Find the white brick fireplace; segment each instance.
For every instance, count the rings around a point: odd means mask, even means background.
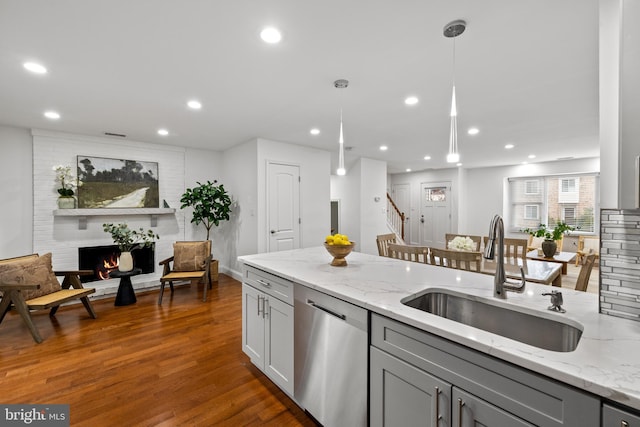
[[[33,130],[33,192],[34,196],[33,241],[34,252],[41,253],[52,252],[54,270],[78,269],[78,248],[113,244],[110,235],[104,232],[101,224],[125,222],[132,228],[151,228],[152,216],[135,209],[128,210],[119,209],[117,215],[101,215],[102,209],[94,209],[95,214],[86,216],[86,229],[82,229],[79,216],[54,216],[57,198],[55,175],[52,169],[55,165],[71,165],[74,173],[78,155],[156,162],[158,166],[160,201],[166,200],[170,207],[176,208],[175,213],[157,215],[157,224],[153,229],[161,238],[156,241],[156,272],[133,277],[132,281],[135,289],[159,287],[160,269],[157,262],[172,255],[172,243],[178,240],[184,240],[184,213],[179,208],[179,199],[185,188],[185,148],[109,138],[92,137]],[[90,282],[87,286],[96,288],[96,295],[115,294],[119,280],[111,279],[103,281]]]

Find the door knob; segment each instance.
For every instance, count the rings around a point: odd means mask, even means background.
[[[270,230],[271,235],[272,234],[275,234],[276,232],[276,230]]]

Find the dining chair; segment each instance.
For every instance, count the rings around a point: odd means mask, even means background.
[[[430,256],[431,264],[435,265],[464,270],[480,272],[481,270],[482,254],[478,251],[459,251],[443,249],[430,248]]]
[[[578,247],[576,253],[576,258],[575,265],[577,266],[584,261],[586,257],[591,253],[595,254],[595,259],[599,258],[599,236],[585,236],[581,235],[578,239]]]
[[[396,235],[392,233],[388,234],[384,234],[376,236],[376,241],[378,249],[379,255],[388,257],[390,256],[388,246],[391,243],[397,243],[396,239]]]
[[[504,238],[504,257],[509,258],[518,258],[526,259],[526,255],[528,250],[528,239],[508,238]],[[483,236],[484,247],[487,247],[488,236]]]
[[[590,277],[596,258],[596,254],[592,253],[585,257],[584,263],[581,268],[576,282],[575,290],[580,291],[586,292],[589,282]]]
[[[403,260],[417,262],[427,264],[429,263],[429,248],[425,246],[404,245],[404,244],[389,243],[388,245],[389,257]]]
[[[447,246],[448,247],[449,242],[450,242],[456,237],[469,237],[476,245],[475,251],[480,251],[481,249],[481,244],[482,240],[481,236],[459,234],[445,233],[445,238]]]

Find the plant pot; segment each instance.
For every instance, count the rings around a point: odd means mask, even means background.
[[[122,272],[127,272],[133,270],[133,260],[131,252],[122,252],[119,257],[118,270]]]
[[[556,253],[557,247],[557,243],[553,240],[544,240],[541,245],[541,246],[543,253],[546,258],[552,258]]]
[[[59,197],[57,200],[57,204],[59,209],[74,209],[75,207],[75,198],[73,197]]]

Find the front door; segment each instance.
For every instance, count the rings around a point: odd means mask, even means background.
[[[423,183],[421,186],[421,212],[420,223],[421,245],[442,248],[446,248],[445,234],[451,232],[451,216],[450,193],[451,187],[450,183]]]
[[[299,166],[275,163],[268,163],[267,189],[268,233],[268,251],[273,252],[300,248],[300,178]]]

